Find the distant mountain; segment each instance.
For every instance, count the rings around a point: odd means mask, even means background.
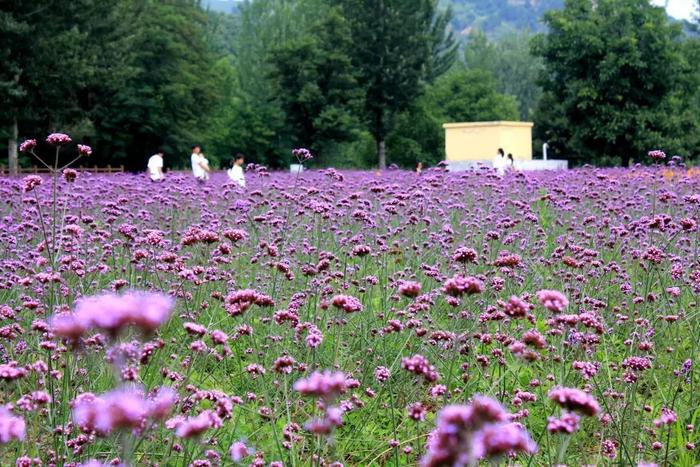
[[[547,10],[563,8],[564,0],[438,0],[441,7],[451,7],[454,16],[452,26],[458,34],[464,38],[472,31],[479,30],[490,36],[498,35],[500,31],[515,30],[529,30],[533,32],[540,32],[545,30],[541,19]],[[241,0],[203,0],[203,5],[215,11],[228,12],[235,12],[237,5]],[[687,31],[688,22],[683,22]]]
[[[439,0],[442,7],[451,6],[454,15],[453,26],[458,33],[465,36],[471,31],[477,29],[490,35],[497,34],[499,30],[509,29],[541,31],[543,28],[540,20],[544,12],[553,8],[559,8],[563,6],[564,0]],[[234,12],[240,0],[203,0],[203,5],[215,11],[226,12]]]
[[[471,31],[478,30],[490,35],[496,34],[500,31],[509,29],[537,31],[542,31],[544,27],[541,20],[544,13],[551,9],[559,9],[563,7],[565,0],[440,0],[441,7],[451,6],[454,15],[453,24],[454,29],[462,36],[468,35]]]

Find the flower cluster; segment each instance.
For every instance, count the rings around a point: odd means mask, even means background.
[[[421,461],[421,467],[456,466],[476,465],[480,459],[506,456],[517,452],[534,453],[537,447],[523,427],[516,423],[508,422],[508,414],[498,402],[486,397],[476,396],[469,405],[454,405],[443,408],[438,415],[436,429],[430,434],[426,454]]]
[[[308,149],[304,148],[297,148],[292,151],[293,156],[301,163],[312,159],[313,157],[311,153]]]
[[[363,306],[361,302],[356,298],[351,296],[345,295],[337,295],[332,298],[331,302],[334,307],[341,309],[347,313],[353,313],[358,312],[363,310]]]
[[[465,294],[470,295],[480,293],[483,291],[484,287],[482,281],[473,277],[466,277],[458,274],[444,282],[443,290],[448,296],[459,297]]]
[[[148,419],[159,420],[166,417],[176,401],[176,395],[170,388],[162,387],[152,398],[146,398],[141,388],[125,388],[117,389],[99,396],[89,393],[84,393],[78,396],[73,402],[73,419],[76,425],[84,432],[94,432],[101,436],[105,436],[118,429],[124,429],[139,430],[145,428],[145,424]]]
[[[167,321],[174,306],[174,302],[172,298],[164,294],[133,291],[129,291],[123,294],[116,294],[110,293],[84,298],[77,302],[74,312],[70,314],[58,314],[54,316],[51,322],[52,331],[60,337],[71,340],[75,340],[81,337],[92,328],[103,330],[114,336],[118,334],[125,328],[131,326],[139,328],[143,333],[148,334],[152,333]]]
[[[46,142],[52,145],[58,146],[65,145],[71,142],[73,140],[67,134],[59,133],[52,133],[46,137]]]

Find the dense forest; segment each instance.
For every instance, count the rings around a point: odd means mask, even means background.
[[[700,42],[646,0],[497,0],[248,0],[241,2],[178,0],[77,0],[68,4],[59,0],[12,0],[0,3],[0,103],[5,111],[0,116],[0,149],[4,152],[22,140],[58,129],[94,146],[93,163],[119,165],[141,171],[149,154],[159,148],[165,150],[167,167],[184,167],[191,144],[202,144],[209,159],[223,167],[238,150],[250,161],[280,168],[290,162],[292,147],[307,146],[315,153],[315,165],[336,167],[413,166],[418,160],[431,165],[443,159],[443,121],[534,120],[537,146],[547,140],[556,156],[570,159],[572,163],[620,164],[639,158],[646,150],[659,147],[691,159],[700,153]],[[20,163],[30,166],[33,162],[20,153]]]

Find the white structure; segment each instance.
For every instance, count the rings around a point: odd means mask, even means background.
[[[564,170],[568,169],[568,160],[534,160],[515,160],[514,166],[516,170],[523,171],[554,170]],[[492,161],[447,161],[449,171],[456,172],[477,169],[479,166],[493,168]]]

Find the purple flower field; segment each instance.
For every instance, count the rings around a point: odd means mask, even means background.
[[[700,178],[682,168],[588,169],[542,173],[511,173],[500,179],[489,172],[449,173],[436,169],[417,174],[401,171],[370,172],[306,171],[299,175],[249,170],[245,192],[217,173],[203,186],[184,173],[169,173],[162,184],[151,183],[145,175],[93,175],[68,172],[57,178],[2,179],[0,192],[0,465],[323,466],[469,466],[490,463],[512,465],[696,465],[700,460],[700,395],[695,362],[700,336],[697,295],[700,291]]]

